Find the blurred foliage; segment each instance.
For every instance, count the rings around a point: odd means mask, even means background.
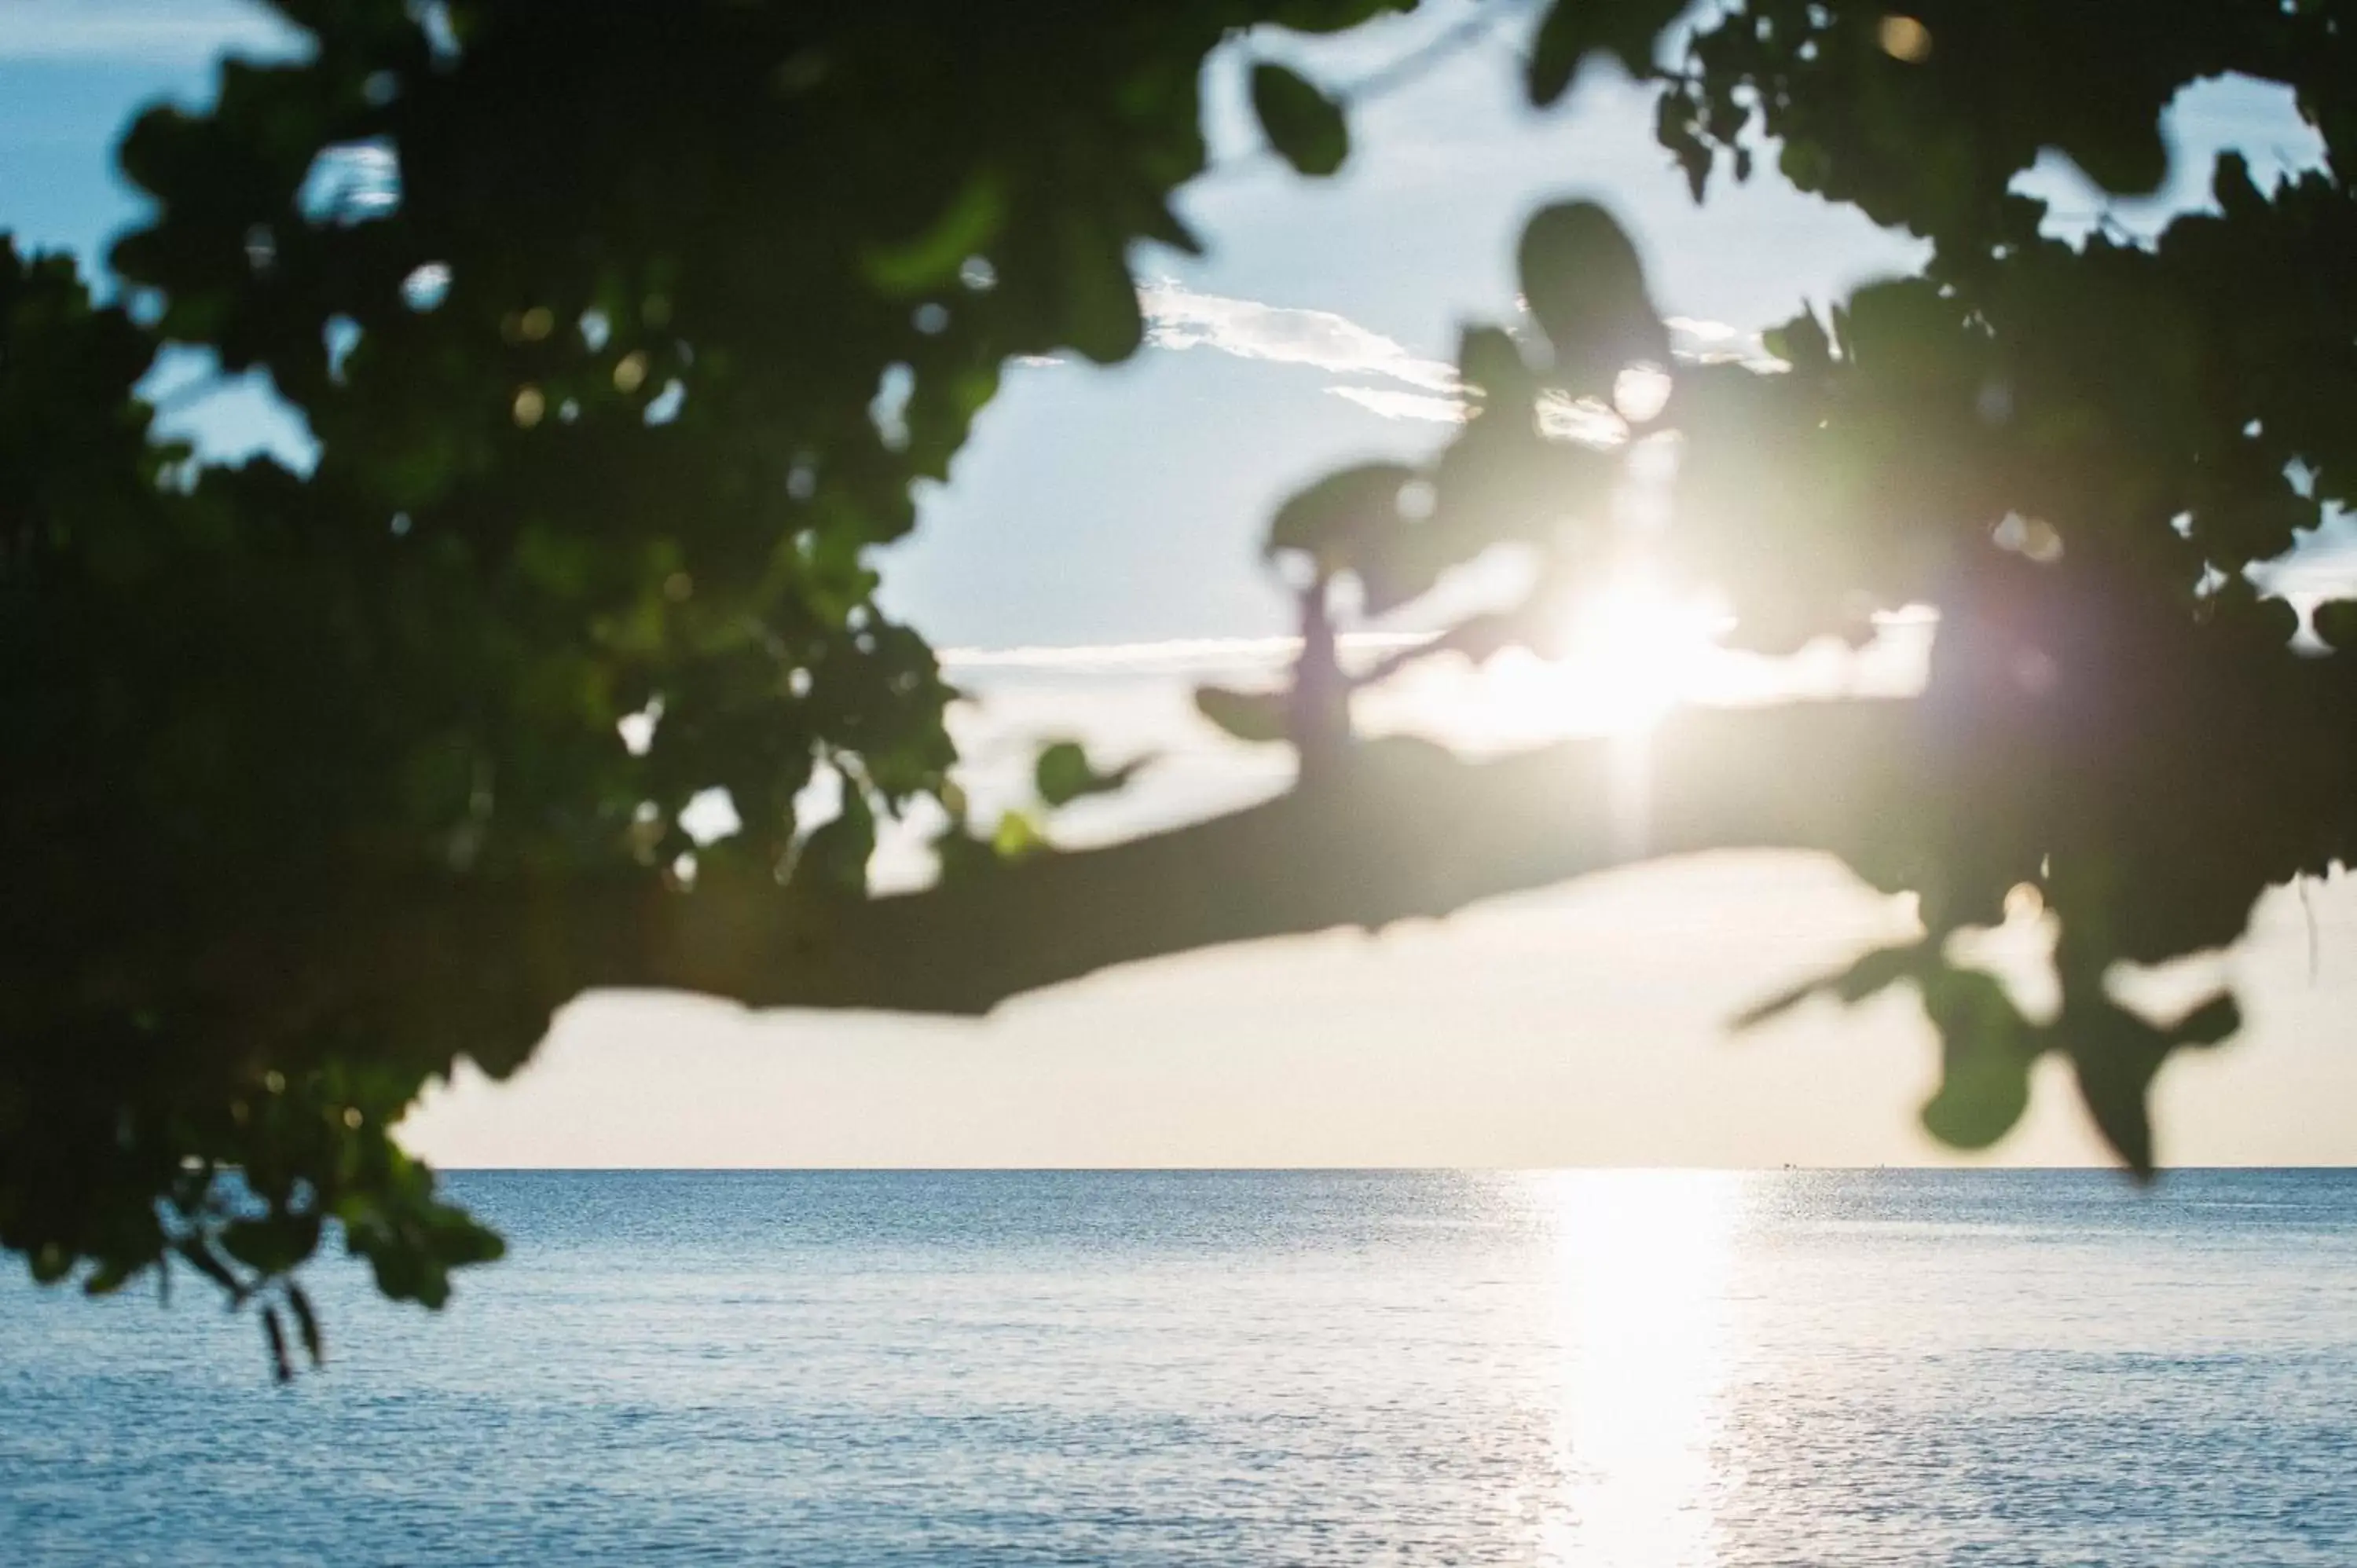
[[[1666,408],[1609,413],[1617,366],[1673,366],[1631,244],[1600,209],[1573,202],[1534,216],[1519,252],[1529,324],[1468,332],[1459,369],[1476,401],[1464,434],[1425,471],[1369,467],[1337,475],[1278,512],[1269,544],[1308,552],[1320,607],[1332,579],[1354,575],[1379,610],[1501,542],[1536,547],[1543,567],[1526,610],[1471,619],[1415,653],[1542,644],[1559,593],[1617,547],[1610,500],[1638,452],[1672,443],[1676,516],[1652,547],[1678,581],[1728,596],[1736,645],[1781,655],[1826,637],[1863,645],[1883,613],[1926,606],[1940,613],[1927,693],[1912,708],[1903,802],[1858,801],[1838,848],[1869,883],[1917,895],[1926,936],[1763,1005],[1755,1022],[1818,993],[1853,1001],[1910,983],[1943,1042],[1944,1079],[1923,1121],[1945,1143],[1985,1147],[2015,1124],[2040,1055],[2066,1056],[2104,1138],[2139,1173],[2154,1163],[2146,1090],[2170,1049],[2217,1043],[2240,1026],[2231,994],[2162,1025],[2112,993],[2120,965],[2158,965],[2236,940],[2260,892],[2347,864],[2357,846],[2357,606],[2324,603],[2299,649],[2300,613],[2250,578],[2357,498],[2357,292],[2347,286],[2357,211],[2340,172],[2357,152],[2357,48],[2343,5],[2147,6],[2115,0],[2058,7],[1961,0],[1915,6],[1762,0],[1703,14],[1689,31],[1662,34],[1663,6],[1559,5],[1540,28],[1528,72],[1534,101],[1552,102],[1588,55],[1607,51],[1660,86],[1659,134],[1701,201],[1769,156],[1792,183],[1932,242],[1922,275],[1875,284],[1765,335],[1777,367],[1679,363]],[[2209,201],[2142,243],[2103,225],[2077,244],[2060,237],[2016,178],[2052,148],[2114,196],[2152,193],[2169,169],[2160,115],[2184,87],[2227,72],[2287,85],[2325,144],[2329,165],[2260,188],[2239,153],[2217,159]],[[1955,961],[1949,939],[1997,922],[2025,891],[2053,921],[2060,1010],[2035,1020],[1991,977]],[[1248,739],[1266,732],[1233,693],[1207,693],[1206,712]],[[1366,521],[1381,489],[1421,498],[1415,520]],[[1549,407],[1588,410],[1585,446],[1549,427]],[[1328,521],[1349,495],[1351,527]]]
[[[912,526],[912,481],[942,477],[1009,357],[1072,349],[1102,361],[1133,353],[1143,328],[1126,253],[1141,239],[1192,248],[1167,199],[1205,164],[1198,87],[1204,55],[1242,27],[1332,30],[1383,9],[1378,0],[1264,0],[1100,9],[879,4],[544,5],[287,0],[274,7],[313,40],[302,60],[225,63],[209,109],[154,108],[127,130],[121,166],[156,209],[113,252],[125,307],[92,308],[67,263],[0,252],[0,725],[8,781],[0,844],[11,870],[0,993],[0,1239],[48,1280],[80,1270],[93,1291],[180,1261],[242,1299],[280,1286],[332,1220],[391,1295],[438,1304],[451,1267],[497,1251],[385,1134],[425,1082],[465,1058],[499,1076],[522,1063],[583,976],[530,914],[594,888],[757,883],[818,900],[858,896],[879,817],[944,794],[949,691],[923,641],[877,611],[866,553]],[[227,371],[261,368],[319,443],[317,468],[202,468],[150,441],[135,387],[163,341],[208,347]],[[383,932],[465,886],[497,888],[515,918],[409,948]],[[680,825],[689,800],[725,788],[743,829],[699,847]],[[841,810],[806,823],[797,801],[822,769],[843,780]],[[1042,768],[1051,797],[1105,787],[1083,758]],[[1304,163],[1339,160],[1340,118],[1299,131]],[[1293,90],[1275,118],[1317,121]]]
[[[838,922],[862,907],[878,819],[937,809],[943,878],[1057,853],[1034,816],[969,824],[932,652],[877,610],[869,553],[912,526],[912,484],[943,478],[1009,357],[1068,349],[1109,363],[1140,346],[1135,245],[1194,246],[1168,201],[1204,165],[1200,86],[1207,54],[1249,27],[1337,31],[1391,7],[1377,0],[1200,0],[1151,6],[278,1],[312,46],[290,63],[226,62],[210,107],[144,113],[120,155],[155,213],[113,252],[123,304],[95,306],[68,264],[0,247],[0,845],[12,873],[0,958],[0,1243],[96,1293],[182,1264],[261,1312],[277,1366],[320,1344],[293,1271],[335,1233],[393,1296],[438,1305],[453,1268],[499,1251],[388,1135],[425,1083],[465,1060],[505,1075],[586,986],[632,982],[629,928],[585,948],[565,914],[597,898],[726,908],[755,893]],[[2051,147],[2115,194],[2151,190],[2167,171],[2159,113],[2185,85],[2229,70],[2288,84],[2341,169],[2357,128],[2346,5],[1939,1],[1906,16],[1836,0],[1729,5],[1677,31],[1660,0],[1560,0],[1534,32],[1528,89],[1551,102],[1599,57],[1656,84],[1661,140],[1701,199],[1767,157],[1794,184],[1932,242],[1923,275],[1874,285],[1770,336],[1783,370],[1673,362],[1635,247],[1600,207],[1569,200],[1535,214],[1518,251],[1530,320],[1467,329],[1458,358],[1470,418],[1432,463],[1354,467],[1287,504],[1268,538],[1299,590],[1305,649],[1287,691],[1201,693],[1203,713],[1248,739],[1291,739],[1311,791],[1351,767],[1350,693],[1421,656],[1544,644],[1552,594],[1596,567],[1632,453],[1674,442],[1681,473],[1667,564],[1731,596],[1740,640],[1767,651],[1871,635],[1875,612],[1927,604],[1942,614],[1928,693],[1911,710],[1905,810],[1880,803],[1835,846],[1875,886],[1919,895],[1926,935],[1782,1000],[1915,985],[1944,1047],[1931,1131],[1980,1147],[2014,1123],[2040,1055],[2066,1055],[2113,1146],[2148,1168],[2145,1090],[2168,1052],[2233,1031],[2231,997],[2161,1024],[2112,996],[2114,973],[2233,941],[2262,889],[2351,858],[2352,604],[2316,612],[2323,652],[2290,647],[2298,617],[2244,577],[2347,502],[2357,468],[2357,210],[2330,169],[2259,188],[2233,156],[2214,170],[2214,201],[2149,242],[2056,240],[2014,177]],[[151,437],[139,383],[165,342],[264,371],[318,441],[317,467],[209,467]],[[1336,618],[1413,605],[1452,567],[1503,545],[1540,562],[1532,597],[1367,670],[1343,667]],[[1949,948],[2028,885],[2057,918],[2060,1010],[2038,1019]],[[1262,62],[1248,94],[1273,150],[1303,175],[1345,166],[1348,97]],[[1036,791],[1048,810],[1124,783],[1068,742],[1039,756]],[[743,826],[698,844],[682,813],[725,789]],[[1665,408],[1615,395],[1632,361],[1674,372]]]

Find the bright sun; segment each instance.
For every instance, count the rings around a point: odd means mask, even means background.
[[[1721,608],[1707,598],[1680,596],[1642,564],[1630,563],[1567,607],[1561,656],[1549,658],[1523,650],[1508,650],[1476,670],[1454,660],[1413,666],[1406,677],[1374,694],[1367,715],[1374,731],[1394,730],[1420,734],[1468,752],[1503,752],[1581,735],[1641,735],[1706,686],[1725,620]]]
[[[1575,610],[1571,650],[1562,664],[1574,688],[1569,695],[1588,721],[1579,726],[1618,733],[1649,728],[1694,692],[1704,664],[1713,649],[1720,618],[1706,601],[1674,596],[1651,568],[1633,564],[1623,566]]]

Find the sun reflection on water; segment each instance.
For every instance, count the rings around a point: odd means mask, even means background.
[[[1735,1330],[1731,1292],[1745,1194],[1742,1176],[1733,1172],[1551,1172],[1534,1195],[1552,1230],[1555,1273],[1553,1300],[1562,1371],[1555,1413],[1555,1461],[1561,1504],[1544,1528],[1540,1561],[1565,1568],[1684,1568],[1717,1561],[1717,1508],[1727,1489],[1722,1434]]]

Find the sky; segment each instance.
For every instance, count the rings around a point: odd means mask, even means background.
[[[1903,929],[1903,914],[1824,859],[1748,854],[1641,867],[1371,936],[1342,931],[1137,965],[1011,1004],[979,1024],[829,1015],[763,1015],[680,996],[597,994],[567,1007],[533,1066],[503,1086],[463,1075],[411,1117],[412,1146],[453,1165],[1875,1165],[1945,1161],[1912,1120],[1935,1071],[1935,1044],[1910,1003],[1818,1009],[1738,1038],[1725,1022],[1749,1002]],[[1512,237],[1534,206],[1574,194],[1604,199],[1640,242],[1659,298],[1694,342],[1725,346],[1918,257],[1913,243],[1765,177],[1698,211],[1652,139],[1645,97],[1609,68],[1590,70],[1566,109],[1529,112],[1513,81],[1530,5],[1507,4],[1494,30],[1352,113],[1353,155],[1339,178],[1303,182],[1263,149],[1242,102],[1240,49],[1207,72],[1213,168],[1180,201],[1208,255],[1140,251],[1151,346],[1110,371],[1071,360],[1016,367],[944,485],[924,495],[916,538],[882,557],[888,603],[930,636],[978,703],[957,714],[977,800],[1012,796],[1034,736],[1080,732],[1107,756],[1157,755],[1128,798],[1077,811],[1059,830],[1077,842],[1211,813],[1284,787],[1283,762],[1221,741],[1193,718],[1186,692],[1203,673],[1265,668],[1287,618],[1256,548],[1270,509],[1294,488],[1345,461],[1420,456],[1446,438],[1444,363],[1463,321],[1511,313]],[[286,47],[264,15],[234,0],[11,0],[0,8],[0,229],[95,260],[137,207],[111,173],[110,143],[132,110],[160,96],[200,103],[219,52]],[[2343,881],[2270,897],[2242,950],[2147,982],[2158,997],[2226,973],[2242,983],[2252,1026],[2228,1050],[2172,1065],[2158,1097],[2164,1157],[2181,1163],[2346,1163],[2357,1158],[2357,1058],[2345,1038],[2357,987],[2357,892]],[[2262,176],[2319,156],[2280,93],[2218,82],[2191,91],[2171,113],[2179,156],[2169,188],[2150,202],[2109,205],[2059,159],[2029,177],[2066,228],[2110,216],[2133,229],[2203,200],[2211,153],[2240,146]],[[1442,676],[1398,695],[1380,722],[1495,747],[1533,712],[1507,673],[1490,684]],[[1339,41],[1254,40],[1331,84],[1361,81],[1469,15],[1459,0]],[[306,437],[250,386],[181,405],[176,424],[221,456],[264,446],[299,457]],[[2057,1068],[1998,1162],[2067,1165],[2102,1157]],[[1813,685],[1904,683],[1922,629],[1856,666],[1811,666]],[[2344,580],[2352,553],[2338,535],[2305,555],[2291,576],[2309,588]],[[1686,694],[1729,700],[1751,675],[1713,663]],[[2033,931],[1995,937],[1992,962],[2029,972]],[[878,876],[919,875],[888,848]]]

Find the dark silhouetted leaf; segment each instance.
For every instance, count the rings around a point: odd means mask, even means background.
[[[2328,600],[2317,605],[2311,613],[2311,624],[2317,636],[2338,653],[2357,650],[2357,600]]]
[[[2067,1005],[2059,1027],[2073,1064],[2083,1101],[2105,1141],[2137,1176],[2149,1177],[2154,1168],[2153,1141],[2147,1100],[2149,1087],[2169,1049],[2169,1041],[2152,1025],[2106,998]]]
[[[1910,943],[1870,950],[1848,965],[1811,979],[1775,994],[1738,1015],[1733,1026],[1741,1031],[1756,1028],[1781,1016],[1817,995],[1830,995],[1848,1004],[1863,1001],[1890,985],[1912,976],[1933,960],[1921,944]]]
[[[310,1362],[315,1369],[324,1365],[324,1342],[317,1318],[307,1293],[299,1286],[290,1282],[285,1290],[287,1303],[296,1320],[300,1341]]]
[[[1816,318],[1813,311],[1805,310],[1780,328],[1771,328],[1762,334],[1762,345],[1769,353],[1792,366],[1795,371],[1812,373],[1821,373],[1831,366],[1830,341],[1822,324]]]
[[[1995,1144],[2016,1125],[2029,1102],[2030,1070],[2040,1048],[2034,1032],[1998,981],[1985,973],[1943,966],[1920,977],[1925,1009],[1942,1042],[1942,1081],[1921,1112],[1923,1127],[1938,1139],[1960,1149],[1981,1149]]]
[[[867,273],[880,289],[896,294],[911,294],[947,287],[957,280],[961,266],[970,258],[987,252],[1005,221],[1006,206],[1003,181],[993,171],[984,170],[972,176],[935,224],[916,239],[901,245],[872,248],[866,258]]]
[[[1280,507],[1271,524],[1266,543],[1269,551],[1297,550],[1310,554],[1326,571],[1340,570],[1351,564],[1357,549],[1369,539],[1401,523],[1400,499],[1404,487],[1416,477],[1415,468],[1398,463],[1373,463],[1339,470],[1294,495]]]
[[[274,1380],[282,1384],[291,1381],[294,1373],[284,1329],[276,1306],[269,1305],[264,1308],[260,1316],[271,1364]]]
[[[223,1253],[263,1276],[271,1276],[286,1272],[309,1256],[317,1244],[319,1227],[317,1216],[274,1213],[262,1218],[235,1220],[223,1228],[217,1241]]]
[[[1216,687],[1201,687],[1194,693],[1195,704],[1203,716],[1234,738],[1254,743],[1277,742],[1286,739],[1286,705],[1282,693],[1242,692]]]
[[[1505,331],[1493,327],[1468,327],[1462,334],[1458,361],[1460,377],[1468,388],[1480,392],[1485,409],[1506,408],[1526,413],[1537,389],[1536,380],[1518,346]]]
[[[1619,223],[1597,203],[1579,201],[1543,208],[1525,226],[1518,252],[1522,289],[1530,309],[1554,346],[1557,376],[1573,392],[1609,396],[1618,372],[1631,363],[1648,361],[1666,368],[1670,361],[1667,333],[1651,301],[1638,252]]]
[[[844,785],[841,813],[813,831],[801,846],[793,863],[792,880],[806,886],[853,893],[865,891],[867,864],[874,852],[876,840],[873,811],[861,789],[847,782]]]
[[[2238,1000],[2230,993],[2221,992],[2196,1005],[2167,1031],[2172,1045],[2199,1047],[2212,1047],[2222,1043],[2240,1030],[2243,1020]]]
[[[1570,84],[1581,64],[1594,52],[1613,54],[1632,75],[1644,76],[1652,69],[1654,42],[1661,30],[1684,8],[1678,0],[1556,0],[1534,35],[1526,81],[1531,102],[1543,106],[1553,103]]]
[[[222,1290],[234,1302],[243,1301],[248,1293],[245,1285],[235,1277],[203,1240],[192,1239],[179,1244],[177,1250],[185,1261]]]
[[[1131,356],[1144,339],[1144,318],[1118,236],[1075,219],[1064,230],[1062,308],[1065,342],[1101,365],[1115,363]]]
[[[1109,772],[1101,772],[1089,761],[1084,748],[1077,742],[1059,741],[1043,747],[1035,764],[1035,788],[1043,803],[1055,808],[1087,796],[1117,790],[1125,785],[1142,765],[1142,760],[1133,760]]]
[[[1329,176],[1340,167],[1349,153],[1349,134],[1341,108],[1310,82],[1286,67],[1265,61],[1254,66],[1251,77],[1251,95],[1254,110],[1273,147],[1300,174],[1312,177]]]

